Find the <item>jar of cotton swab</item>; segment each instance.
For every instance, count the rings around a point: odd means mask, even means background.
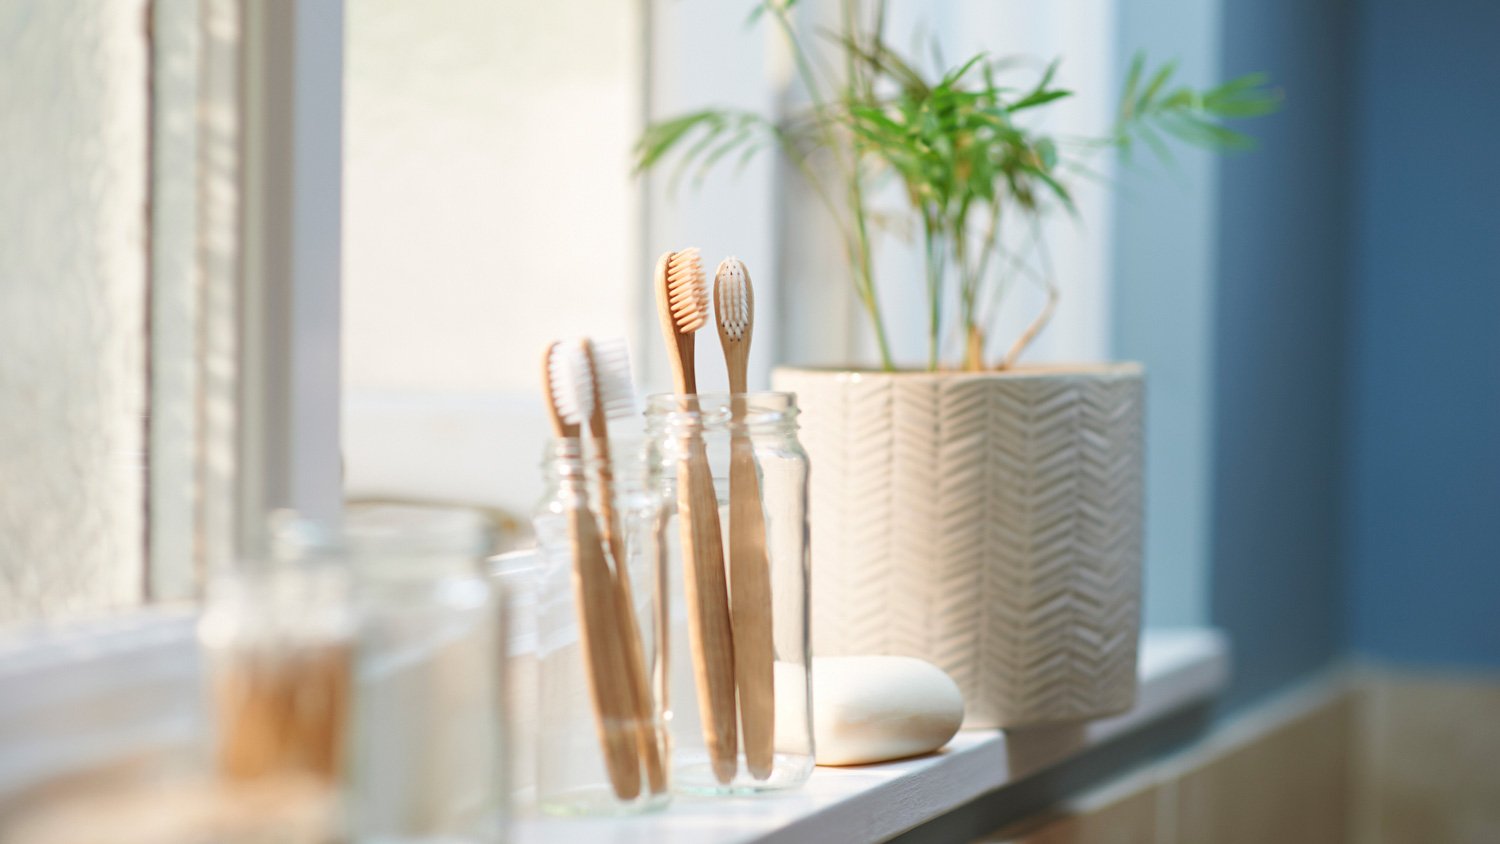
[[[287,819],[296,818],[300,833],[283,832],[287,840],[338,840],[343,834],[342,804],[348,779],[347,761],[357,624],[347,567],[328,555],[310,552],[307,536],[313,527],[285,511],[272,516],[270,547],[213,578],[198,631],[205,667],[211,769],[219,796],[231,804],[251,805],[271,794]]]

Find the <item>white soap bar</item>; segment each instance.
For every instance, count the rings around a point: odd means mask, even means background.
[[[957,684],[939,668],[920,659],[898,656],[814,657],[813,662],[813,698],[816,762],[820,765],[856,765],[897,759],[938,750],[954,736],[963,721],[964,704]]]

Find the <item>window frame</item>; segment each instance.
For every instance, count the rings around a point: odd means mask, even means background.
[[[343,1],[339,0],[155,0],[151,8],[153,41],[150,382],[149,521],[143,600],[147,603],[201,599],[211,579],[260,554],[266,518],[271,510],[289,507],[318,520],[336,521],[342,504],[339,434],[339,342]]]

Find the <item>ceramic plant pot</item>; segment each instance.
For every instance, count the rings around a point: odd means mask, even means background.
[[[1143,371],[1136,363],[1035,368],[996,373],[889,373],[781,368],[772,377],[776,389],[795,392],[803,410],[801,438],[810,457],[813,650],[816,655],[894,654],[916,656],[938,665],[958,682],[966,703],[965,728],[1010,727],[1083,720],[1121,712],[1134,705],[1140,608],[1142,539]]]

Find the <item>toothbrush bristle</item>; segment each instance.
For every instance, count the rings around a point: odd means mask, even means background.
[[[750,317],[750,306],[747,294],[748,275],[742,261],[732,256],[722,261],[717,270],[715,278],[717,317],[725,335],[733,339],[741,339],[749,327]]]
[[[631,377],[628,347],[623,338],[608,338],[593,341],[594,371],[599,390],[600,403],[607,418],[614,419],[634,415],[636,411],[636,399]]]
[[[549,380],[553,403],[560,417],[569,425],[582,425],[591,416],[593,408],[593,392],[592,375],[581,341],[572,340],[559,342],[552,346],[548,357]]]
[[[692,333],[701,328],[707,319],[708,301],[705,277],[698,248],[690,248],[670,254],[666,267],[667,301],[677,330],[681,333]]]

